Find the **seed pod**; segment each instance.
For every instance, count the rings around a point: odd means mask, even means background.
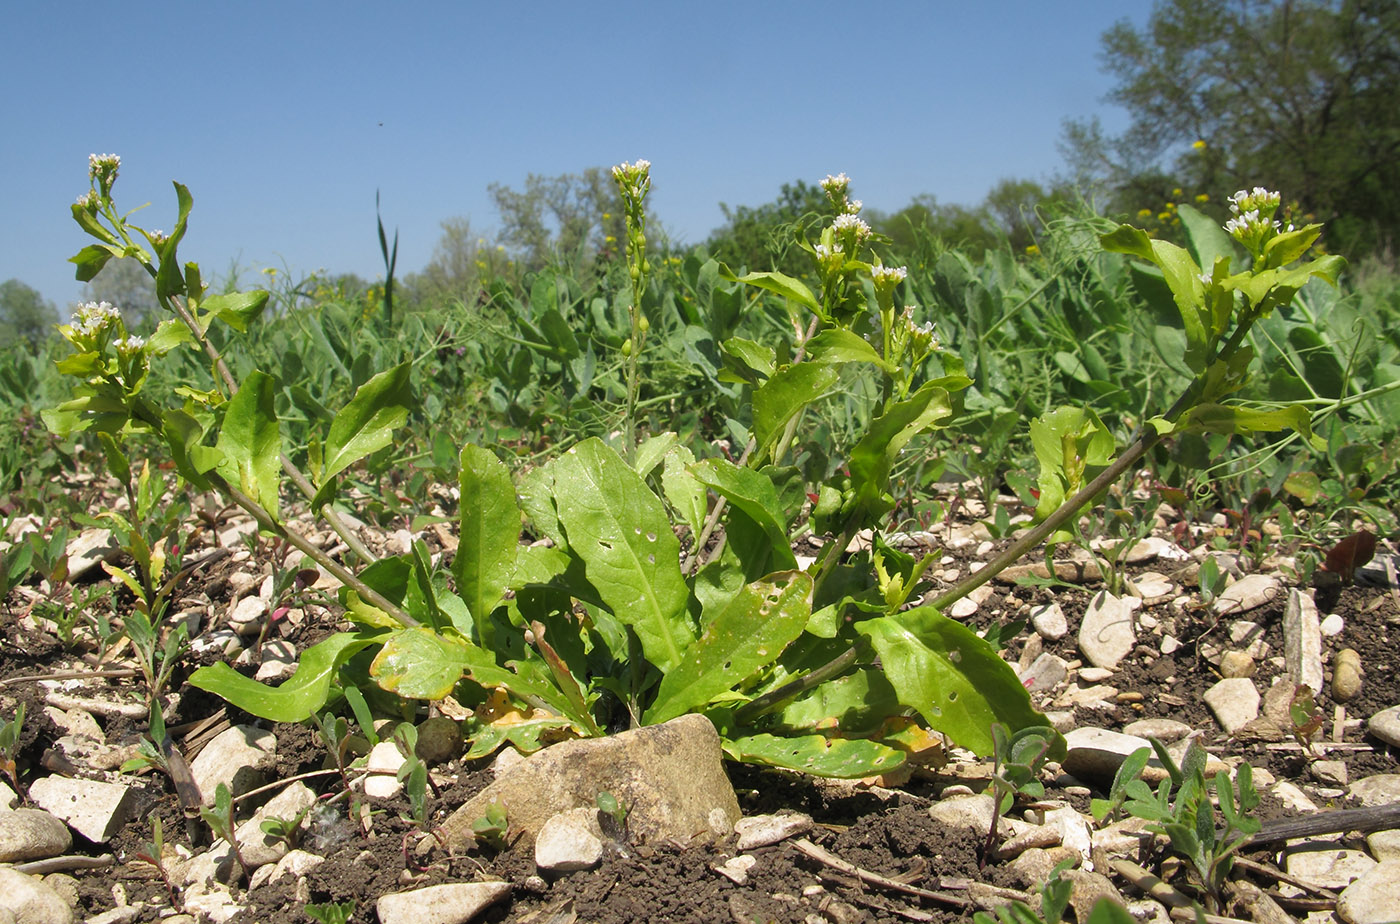
[[[638,320],[638,329],[644,334],[648,332],[650,328],[649,320],[644,316]]]
[[[633,348],[633,341],[629,338],[624,343],[621,348],[621,351],[624,357],[628,357],[631,355]]]
[[[1349,702],[1360,693],[1363,673],[1359,654],[1353,649],[1347,648],[1339,651],[1333,659],[1333,670],[1331,694],[1334,701],[1340,703]]]

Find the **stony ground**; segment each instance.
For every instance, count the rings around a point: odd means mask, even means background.
[[[259,721],[184,683],[193,667],[224,658],[267,680],[286,675],[299,651],[336,628],[338,612],[312,590],[287,601],[272,597],[273,554],[243,542],[247,524],[223,521],[196,543],[230,552],[190,576],[177,604],[195,643],[172,679],[166,720],[176,749],[203,793],[224,779],[239,793],[240,850],[252,876],[184,810],[170,774],[120,772],[146,730],[140,682],[122,645],[100,652],[81,630],[67,647],[33,610],[48,589],[22,586],[0,608],[0,721],[26,706],[13,777],[0,800],[17,810],[0,816],[0,920],[312,922],[306,904],[348,903],[353,921],[582,921],[888,922],[962,920],[1020,895],[1033,903],[1056,862],[1073,861],[1070,919],[1084,920],[1096,896],[1113,895],[1142,921],[1196,920],[1175,903],[1205,896],[1162,840],[1141,832],[1141,822],[1094,823],[1089,799],[1104,795],[1118,762],[1151,734],[1180,754],[1192,738],[1207,747],[1211,772],[1251,765],[1267,840],[1289,818],[1313,818],[1321,833],[1245,847],[1231,887],[1207,920],[1383,921],[1400,917],[1400,823],[1382,807],[1400,803],[1400,591],[1396,550],[1385,541],[1352,581],[1296,586],[1290,562],[1209,550],[1216,531],[1211,524],[1180,525],[1164,509],[1159,536],[1137,545],[1116,595],[1081,560],[1056,568],[1062,583],[1049,587],[997,582],[977,592],[950,613],[980,629],[1018,617],[1030,624],[1002,652],[1072,747],[1065,762],[1044,769],[1045,798],[1013,808],[988,854],[990,764],[956,749],[934,752],[896,778],[831,782],[729,763],[724,824],[702,836],[649,837],[641,810],[622,826],[591,808],[581,812],[561,854],[554,831],[537,839],[508,831],[502,844],[424,841],[392,773],[400,757],[390,744],[384,771],[354,784],[370,793],[371,814],[356,825],[321,740],[309,726]],[[456,712],[449,704],[430,719],[421,713],[419,752],[430,765],[429,827],[441,825],[485,788],[519,771],[500,760],[464,761]],[[946,585],[997,550],[983,527],[969,523],[909,536],[910,545],[942,551],[936,582]],[[1313,688],[1319,725],[1299,738],[1288,706],[1300,684]],[[1196,569],[1212,553],[1233,585],[1216,600],[1202,601]],[[303,818],[286,841],[262,834],[263,817]],[[699,756],[655,783],[688,786],[708,757]],[[439,547],[452,545],[450,530],[436,525],[419,536]],[[411,537],[402,531],[371,538],[392,553]],[[95,568],[73,578],[80,584],[106,577]],[[164,836],[163,854],[151,845],[157,819]],[[1336,812],[1367,807],[1361,819]],[[99,541],[86,560],[107,554]]]

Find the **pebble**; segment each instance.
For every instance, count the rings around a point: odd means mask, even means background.
[[[394,741],[381,741],[371,749],[368,757],[366,767],[370,774],[364,781],[364,791],[367,796],[378,799],[391,799],[402,791],[403,785],[396,777],[397,772],[407,760]]]
[[[1054,654],[1043,652],[1019,676],[1027,691],[1038,693],[1051,691],[1067,680],[1068,674],[1066,662]]]
[[[1400,906],[1400,860],[1389,860],[1377,865],[1346,888],[1338,899],[1337,915],[1350,924],[1379,924],[1396,921],[1396,908]]]
[[[1224,653],[1220,659],[1219,669],[1221,676],[1225,678],[1248,678],[1254,675],[1255,669],[1255,660],[1248,652],[1244,651],[1231,650]]]
[[[1057,697],[1056,704],[1062,708],[1076,707],[1095,710],[1112,710],[1115,706],[1114,699],[1120,691],[1111,685],[1097,684],[1086,687],[1071,687]]]
[[[0,867],[0,911],[7,912],[17,924],[72,924],[75,919],[73,910],[58,892],[38,878],[7,868]]]
[[[266,772],[276,767],[276,737],[272,732],[249,725],[237,725],[226,730],[210,741],[191,763],[190,770],[207,806],[213,806],[218,783],[225,783],[234,797],[266,783]]]
[[[1331,689],[1332,700],[1339,703],[1348,703],[1359,694],[1362,684],[1362,671],[1360,655],[1353,649],[1345,648],[1337,652],[1333,659],[1333,675]]]
[[[1400,860],[1400,829],[1390,829],[1392,830],[1379,831],[1369,834],[1366,839],[1368,849],[1373,857],[1380,862],[1395,860]]]
[[[1290,591],[1284,614],[1283,625],[1285,660],[1289,674],[1297,685],[1309,686],[1316,694],[1323,690],[1323,670],[1321,656],[1321,634],[1318,617],[1318,611],[1312,596],[1295,588]]]
[[[734,857],[712,867],[715,871],[741,886],[747,883],[750,869],[756,864],[757,860],[754,856],[745,854]]]
[[[1087,667],[1079,669],[1077,673],[1078,678],[1084,682],[1089,683],[1100,683],[1109,679],[1116,673],[1113,669],[1098,667]]]
[[[1285,859],[1285,869],[1291,875],[1333,890],[1343,889],[1378,864],[1363,851],[1342,848],[1326,843],[1306,845],[1303,849],[1289,852]]]
[[[128,820],[135,805],[130,788],[124,785],[83,779],[75,779],[59,776],[48,776],[36,780],[30,787],[30,796],[37,805],[62,820],[84,837],[96,843],[106,843]]]
[[[69,581],[75,581],[103,561],[112,562],[120,553],[120,549],[112,537],[110,530],[102,528],[89,528],[69,541],[65,549],[68,563]]]
[[[1232,732],[1258,717],[1261,697],[1253,682],[1247,678],[1226,678],[1218,682],[1205,693],[1203,698],[1223,730],[1228,733]]]
[[[1264,605],[1274,599],[1282,590],[1282,583],[1275,576],[1260,574],[1249,574],[1232,584],[1223,591],[1215,601],[1213,607],[1217,615],[1228,615],[1246,612]]]
[[[1090,726],[1084,726],[1073,730],[1064,736],[1067,750],[1062,766],[1069,773],[1081,779],[1090,780],[1111,781],[1118,768],[1129,755],[1141,748],[1150,748],[1149,742],[1143,738]]]
[[[1052,603],[1035,608],[1031,614],[1031,623],[1037,633],[1043,638],[1049,641],[1055,641],[1064,637],[1069,631],[1066,617],[1058,603]]]
[[[1349,786],[1348,791],[1349,796],[1360,801],[1363,806],[1379,806],[1400,801],[1400,774],[1377,774],[1356,781]]]
[[[5,783],[0,780],[0,811],[6,811],[14,809],[18,803],[18,795]]]
[[[813,820],[809,815],[802,813],[786,812],[775,814],[746,817],[735,823],[734,829],[737,839],[736,850],[747,851],[775,844],[794,836],[805,833],[813,827]]]
[[[1327,637],[1334,637],[1342,633],[1345,627],[1345,622],[1343,617],[1338,614],[1334,613],[1328,615],[1321,620],[1320,627],[1321,634]]]
[[[284,639],[274,639],[263,644],[260,650],[261,661],[254,678],[259,682],[270,683],[286,678],[295,672],[297,665],[297,649],[291,642]]]
[[[1136,632],[1131,608],[1119,597],[1100,591],[1092,599],[1083,616],[1078,636],[1078,647],[1088,661],[1096,667],[1114,668],[1133,648],[1136,643]]]
[[[412,891],[383,895],[377,901],[375,907],[380,924],[465,924],[487,907],[504,897],[511,891],[511,885],[506,882],[446,883]]]
[[[602,862],[604,847],[597,819],[597,808],[581,807],[556,814],[544,823],[537,836],[534,848],[535,864],[540,871],[555,873],[574,872],[593,869]]]
[[[1179,721],[1165,718],[1149,718],[1135,721],[1125,726],[1123,730],[1124,734],[1143,738],[1154,737],[1165,743],[1169,743],[1183,739],[1192,731],[1191,726]]]
[[[325,857],[299,849],[290,851],[274,864],[264,865],[254,872],[249,885],[250,892],[256,890],[263,885],[277,881],[287,876],[300,877],[325,861]]]
[[[267,601],[255,596],[245,596],[238,600],[230,612],[228,618],[229,628],[239,635],[245,637],[255,635],[260,631],[262,617],[267,613]]]
[[[1316,760],[1309,767],[1309,772],[1317,781],[1324,784],[1345,786],[1348,781],[1348,771],[1346,763],[1340,760]]]
[[[12,863],[58,856],[68,850],[72,841],[70,830],[62,821],[47,811],[36,809],[17,809],[4,813],[0,829],[0,863]]]
[[[414,753],[429,766],[435,766],[450,760],[460,755],[464,748],[464,740],[461,728],[457,721],[444,715],[438,715],[424,721],[417,727],[417,742]]]
[[[1367,722],[1367,730],[1372,735],[1391,746],[1400,747],[1400,705],[1396,705],[1373,714]]]

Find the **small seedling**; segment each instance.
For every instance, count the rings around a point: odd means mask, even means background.
[[[1315,701],[1312,689],[1306,685],[1298,685],[1289,705],[1290,731],[1305,754],[1312,755],[1312,739],[1324,727],[1325,719]]]
[[[18,790],[19,785],[17,774],[16,758],[25,715],[25,705],[21,702],[17,707],[15,714],[10,721],[0,725],[0,766]]]
[[[1049,726],[1031,726],[1010,734],[1005,726],[997,723],[992,726],[994,749],[994,770],[992,776],[992,785],[995,809],[983,851],[982,864],[986,863],[994,848],[999,819],[1013,806],[1018,795],[1036,799],[1044,798],[1044,786],[1038,779],[1038,774],[1045,764],[1057,733]]]
[[[487,808],[484,814],[476,819],[472,825],[472,831],[478,843],[499,851],[506,847],[509,825],[505,808],[499,803],[492,802]]]
[[[1260,830],[1261,822],[1250,814],[1259,803],[1259,797],[1253,785],[1251,766],[1247,763],[1240,764],[1233,787],[1226,771],[1217,773],[1212,784],[1204,775],[1205,751],[1194,740],[1189,746],[1179,769],[1157,741],[1152,742],[1171,778],[1161,782],[1155,795],[1142,780],[1132,780],[1124,786],[1130,798],[1123,807],[1133,815],[1154,823],[1150,829],[1169,838],[1172,848],[1190,863],[1212,909],[1219,907],[1222,891],[1232,866],[1234,855],[1252,835]],[[1225,823],[1223,830],[1217,833],[1211,797],[1212,787]],[[1174,798],[1171,793],[1173,783],[1176,787]]]
[[[1152,751],[1147,747],[1138,749],[1128,756],[1118,768],[1111,786],[1108,799],[1092,799],[1090,807],[1092,816],[1096,822],[1101,822],[1107,817],[1112,823],[1118,820],[1120,811],[1128,796],[1126,788],[1129,782],[1137,780],[1147,765]]]
[[[1040,890],[1040,913],[1038,914],[1024,902],[1014,901],[996,908],[996,918],[985,912],[977,912],[972,916],[975,924],[1018,924],[1059,924],[1069,901],[1072,885],[1069,880],[1061,878],[1061,874],[1074,865],[1074,860],[1066,860],[1056,866]]]
[[[225,783],[220,782],[216,790],[214,808],[206,808],[201,811],[201,816],[216,837],[222,838],[229,844],[236,859],[245,876],[251,876],[251,870],[242,856],[237,838],[232,795]]]
[[[628,810],[616,796],[610,792],[604,791],[597,794],[596,803],[600,814],[599,821],[605,835],[615,841],[626,841],[626,822]]]
[[[394,742],[405,759],[397,773],[397,779],[403,784],[410,803],[413,820],[422,830],[427,828],[427,790],[429,782],[426,763],[416,754],[417,730],[413,725],[405,722],[400,724],[394,731]]]
[[[303,829],[302,824],[311,808],[304,809],[291,819],[285,819],[277,817],[269,818],[261,822],[260,829],[267,835],[286,844],[289,850],[296,849],[299,845]]]
[[[309,917],[320,924],[348,924],[352,917],[355,904],[354,899],[345,902],[309,903],[304,906],[304,910]]]
[[[159,815],[152,814],[152,841],[145,845],[145,850],[134,857],[151,865],[159,875],[167,892],[172,907],[178,909],[182,907],[175,889],[163,862],[164,843],[162,822]]]
[[[340,777],[344,793],[349,800],[350,806],[349,814],[353,817],[362,837],[367,835],[359,805],[349,778],[349,765],[347,761],[350,739],[347,721],[328,712],[321,716],[318,731]]]

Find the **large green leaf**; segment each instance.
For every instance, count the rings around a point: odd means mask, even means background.
[[[1023,727],[1049,724],[1032,706],[1027,691],[1011,669],[984,640],[967,627],[945,617],[930,607],[921,607],[857,623],[856,630],[869,638],[902,704],[918,711],[931,728],[948,735],[955,743],[985,757],[993,748],[992,725],[999,722],[1014,731]],[[1051,756],[1063,755],[1063,741],[1058,739]]]
[[[315,714],[325,705],[333,678],[340,666],[355,653],[383,639],[383,634],[378,632],[341,632],[305,649],[293,675],[277,687],[270,687],[237,673],[227,664],[221,662],[199,668],[188,679],[196,687],[219,696],[234,706],[256,716],[276,722],[300,722]]]
[[[668,501],[684,520],[691,531],[692,537],[697,537],[701,534],[706,517],[708,497],[706,488],[687,467],[695,461],[692,451],[681,444],[671,448],[666,454],[660,479],[662,488]]]
[[[904,401],[892,404],[882,416],[872,422],[867,433],[852,450],[849,463],[853,487],[862,506],[875,508],[888,489],[890,471],[900,452],[915,435],[931,429],[953,414],[947,390],[934,383],[928,383]]]
[[[666,673],[657,692],[657,699],[643,717],[643,724],[657,724],[696,709],[774,663],[785,648],[802,633],[810,613],[813,579],[801,571],[784,571],[747,585],[709,622],[700,638],[687,649],[680,664]]]
[[[1292,429],[1319,449],[1325,448],[1325,444],[1312,433],[1310,416],[1306,407],[1302,405],[1294,405],[1270,410],[1218,404],[1204,404],[1192,408],[1176,429],[1197,432],[1229,433],[1272,432]]]
[[[779,272],[752,272],[740,277],[734,275],[724,264],[720,264],[719,271],[722,277],[731,281],[737,281],[769,291],[808,307],[813,311],[820,313],[821,309],[820,304],[809,288],[799,280]]]
[[[796,569],[796,562],[786,533],[784,511],[777,492],[770,478],[763,474],[748,468],[742,468],[724,459],[710,458],[691,465],[690,470],[699,481],[727,499],[729,503],[746,514],[761,527],[773,545],[773,563],[779,570]]]
[[[412,400],[410,385],[411,361],[406,361],[390,369],[373,376],[359,387],[350,401],[335,415],[326,438],[323,454],[324,462],[323,483],[359,460],[391,443],[393,430],[402,425],[407,418]]]
[[[509,469],[491,451],[467,444],[461,451],[459,459],[460,517],[460,537],[452,568],[459,593],[466,602],[474,623],[479,643],[489,648],[491,631],[490,615],[505,593],[515,567],[521,529],[521,518]]]
[[[437,633],[427,627],[414,627],[395,632],[386,639],[383,648],[371,663],[370,674],[383,689],[411,699],[439,700],[449,694],[467,667],[469,643],[453,634]]]
[[[874,741],[863,739],[828,738],[821,735],[808,735],[796,737],[782,737],[769,734],[757,734],[747,736],[726,738],[721,744],[728,756],[738,762],[764,764],[830,778],[860,778],[891,772],[903,764],[906,758],[905,753]]]
[[[836,365],[816,362],[805,362],[783,367],[753,392],[753,426],[754,436],[760,448],[767,452],[772,451],[789,421],[809,405],[829,392],[835,385],[839,377]]]
[[[218,467],[220,473],[227,481],[257,502],[276,520],[279,513],[279,483],[281,439],[274,403],[276,383],[273,377],[256,370],[246,376],[241,387],[229,402],[216,444],[221,457]]]
[[[885,360],[867,341],[854,332],[838,328],[831,328],[822,332],[807,343],[807,352],[813,361],[834,363],[855,362],[867,362],[873,364],[886,371],[893,373],[895,369],[894,365]]]
[[[660,501],[637,474],[613,450],[594,437],[571,448],[553,463],[554,501],[570,550],[584,562],[587,577],[614,615],[634,630],[648,659],[664,672],[680,663],[681,653],[695,638],[686,609],[689,594],[679,567],[679,545]]]

